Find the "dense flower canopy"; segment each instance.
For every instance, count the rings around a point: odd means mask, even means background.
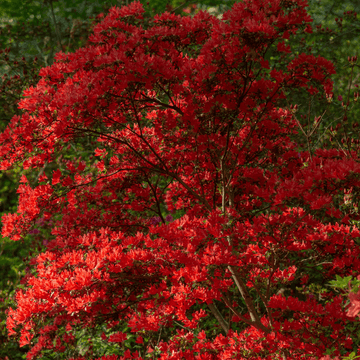
[[[343,298],[324,285],[336,276],[359,276],[360,270],[359,229],[349,223],[359,217],[346,206],[344,192],[356,203],[358,196],[360,167],[357,147],[346,150],[319,149],[314,153],[300,149],[294,138],[298,130],[296,107],[286,108],[279,106],[291,89],[331,97],[333,65],[325,59],[306,53],[294,55],[286,40],[298,31],[310,31],[305,1],[245,0],[238,3],[220,19],[201,11],[192,17],[182,17],[167,13],[149,20],[144,19],[142,5],[136,2],[127,7],[113,8],[90,36],[91,45],[72,54],[59,53],[53,66],[40,70],[42,78],[35,88],[29,88],[20,104],[25,114],[14,118],[0,138],[1,169],[5,170],[20,161],[26,169],[40,170],[37,183],[32,185],[24,175],[18,190],[20,197],[17,213],[4,215],[2,235],[18,240],[34,232],[38,220],[51,221],[48,248],[32,260],[32,270],[23,281],[25,287],[17,292],[17,308],[9,310],[7,326],[10,334],[20,333],[20,344],[31,344],[28,360],[50,351],[63,354],[66,359],[82,359],[75,346],[77,333],[84,329],[103,329],[99,338],[104,344],[115,344],[100,356],[90,347],[85,357],[106,359],[145,358],[150,354],[160,359],[299,359],[346,355],[356,346],[358,323],[354,313],[348,316]],[[288,65],[281,69],[270,59],[279,52]]]

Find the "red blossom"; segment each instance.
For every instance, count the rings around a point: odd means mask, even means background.
[[[127,335],[121,332],[118,332],[118,333],[110,335],[108,341],[113,342],[121,343],[122,342],[126,340],[127,339]]]
[[[332,63],[319,56],[300,54],[288,59],[290,48],[284,41],[312,21],[306,12],[307,1],[245,0],[237,3],[219,19],[201,11],[189,18],[166,13],[147,20],[140,2],[111,10],[95,28],[90,40],[93,45],[68,54],[58,53],[54,65],[41,70],[42,78],[36,87],[28,90],[19,105],[25,111],[21,117],[14,117],[9,126],[0,136],[1,169],[8,169],[19,161],[26,169],[44,172],[37,184],[30,184],[24,176],[17,191],[20,195],[17,213],[3,215],[2,235],[17,241],[27,235],[39,218],[53,221],[46,250],[31,260],[32,273],[28,274],[16,295],[17,307],[8,311],[7,329],[11,336],[20,331],[20,345],[31,345],[27,358],[34,359],[50,349],[58,353],[74,345],[77,331],[103,326],[98,341],[120,343],[111,345],[120,355],[105,355],[101,359],[139,358],[148,351],[161,359],[288,359],[321,358],[335,345],[334,357],[350,349],[357,334],[351,325],[359,311],[358,293],[350,295],[351,304],[347,314],[342,297],[331,291],[313,293],[309,284],[323,285],[336,276],[357,276],[360,272],[359,228],[347,225],[357,216],[344,208],[344,189],[352,189],[352,202],[358,201],[359,155],[333,149],[319,149],[315,152],[300,151],[297,141],[298,123],[292,109],[281,108],[286,92],[293,90],[325,95],[332,92],[332,81],[327,77],[335,72]],[[288,65],[279,70],[268,55],[269,48],[283,55]],[[135,341],[135,353],[125,348],[130,341]]]

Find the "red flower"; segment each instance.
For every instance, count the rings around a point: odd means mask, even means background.
[[[111,342],[116,342],[120,343],[125,341],[127,339],[127,335],[125,333],[119,332],[118,333],[110,335],[108,340]]]
[[[306,12],[306,1],[243,0],[237,3],[219,19],[201,10],[191,18],[168,13],[147,20],[140,2],[119,8],[113,7],[96,27],[90,39],[92,45],[72,53],[58,53],[53,65],[41,71],[42,80],[19,102],[24,114],[14,118],[0,137],[0,159],[3,170],[20,161],[30,173],[29,182],[23,177],[18,189],[19,203],[16,214],[3,214],[3,235],[18,240],[26,236],[42,216],[49,243],[45,251],[31,259],[29,271],[16,295],[16,307],[8,312],[7,328],[11,336],[21,331],[21,345],[30,344],[28,359],[40,357],[50,350],[65,351],[80,333],[100,329],[98,341],[120,343],[104,347],[112,360],[121,352],[123,358],[138,358],[147,351],[163,359],[272,359],[283,357],[299,360],[306,356],[321,358],[334,346],[334,356],[340,356],[357,336],[353,322],[360,309],[358,294],[350,294],[351,305],[347,314],[342,298],[325,286],[329,279],[360,274],[359,230],[356,226],[357,214],[344,212],[344,189],[353,188],[352,203],[357,202],[360,170],[359,156],[355,150],[328,148],[300,150],[297,106],[281,109],[289,92],[329,97],[333,87],[328,75],[335,72],[332,63],[321,57],[308,54],[287,55],[291,50],[285,41],[311,21]],[[140,334],[133,345],[138,354],[125,349],[136,333]],[[97,346],[92,347],[90,337],[87,357],[96,357]],[[270,54],[283,51],[281,67]],[[33,182],[41,171],[51,178],[50,184],[44,176]],[[311,282],[322,290],[310,294]]]

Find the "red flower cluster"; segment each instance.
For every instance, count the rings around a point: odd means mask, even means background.
[[[300,150],[294,139],[298,124],[292,111],[278,107],[288,89],[331,95],[332,84],[328,76],[334,72],[334,66],[324,58],[303,54],[294,57],[284,40],[312,21],[305,11],[306,1],[246,0],[238,3],[220,19],[201,11],[190,18],[167,13],[145,22],[141,3],[113,9],[96,27],[90,39],[93,45],[71,54],[59,53],[55,64],[41,71],[42,78],[36,87],[28,90],[20,105],[26,114],[14,118],[0,138],[1,169],[6,169],[19,160],[28,168],[45,168],[34,189],[24,179],[19,188],[20,200],[17,213],[3,216],[3,235],[18,240],[30,232],[38,218],[53,219],[53,226],[47,250],[32,260],[33,272],[26,280],[26,288],[17,292],[17,308],[9,310],[7,327],[10,335],[20,326],[21,345],[30,344],[29,360],[50,349],[65,353],[80,329],[105,324],[112,333],[99,335],[104,344],[112,342],[123,356],[102,356],[101,360],[143,358],[150,351],[161,359],[289,359],[322,358],[332,348],[334,357],[351,352],[357,332],[341,298],[324,287],[335,276],[360,275],[359,229],[347,225],[358,216],[344,208],[344,191],[353,188],[352,201],[357,201],[360,175],[358,148],[348,153],[332,149],[319,149],[313,154]],[[289,65],[281,70],[269,61],[268,51],[280,52]],[[60,152],[67,162],[59,169],[56,159]],[[166,211],[173,212],[174,221],[166,221]],[[128,339],[133,339],[134,349],[126,349]],[[90,150],[99,160],[82,155]],[[148,340],[155,331],[156,342]]]

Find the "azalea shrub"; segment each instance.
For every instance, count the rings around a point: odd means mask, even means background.
[[[333,64],[324,58],[307,53],[293,54],[286,40],[302,31],[311,31],[305,0],[245,0],[236,4],[220,18],[201,11],[189,18],[167,13],[145,20],[143,8],[139,2],[111,10],[95,28],[89,40],[91,44],[70,54],[58,53],[54,65],[41,69],[39,84],[26,90],[19,106],[25,113],[14,117],[0,137],[1,170],[21,164],[25,171],[38,173],[36,184],[23,175],[18,189],[19,201],[17,212],[4,215],[2,234],[17,242],[40,236],[46,249],[29,261],[29,267],[16,296],[16,307],[8,309],[7,328],[10,336],[19,336],[20,346],[30,346],[27,359],[46,358],[115,360],[122,359],[328,359],[357,354],[359,322],[354,311],[349,312],[348,301],[331,283],[360,276],[360,249],[357,207],[360,173],[358,144],[349,140],[336,149],[330,143],[322,148],[311,147],[311,137],[301,144],[298,134],[303,127],[296,104],[287,108],[283,106],[285,97],[294,91],[331,101]],[[314,134],[323,118],[319,115],[310,126]],[[287,64],[280,69],[274,60],[279,53]]]

